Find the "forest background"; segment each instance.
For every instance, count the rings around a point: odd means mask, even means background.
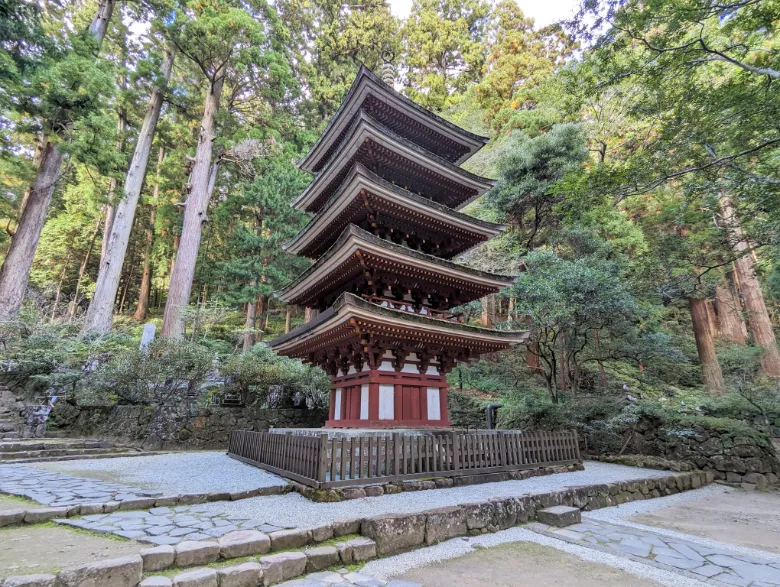
[[[7,0],[0,8],[0,256],[0,313],[4,372],[13,385],[31,394],[68,395],[73,402],[158,404],[231,391],[248,404],[287,401],[326,404],[327,379],[321,371],[275,355],[261,343],[305,321],[306,309],[283,306],[272,296],[308,264],[281,248],[308,220],[289,205],[311,179],[295,165],[335,113],[361,63],[378,72],[385,52],[392,55],[398,91],[449,120],[491,140],[465,167],[497,180],[497,186],[466,209],[471,215],[508,224],[504,234],[459,260],[482,269],[519,276],[512,289],[462,308],[468,321],[494,328],[530,330],[528,345],[456,369],[451,378],[456,404],[475,406],[501,398],[503,425],[556,425],[598,419],[623,423],[648,415],[741,418],[767,427],[780,426],[780,356],[776,342],[780,273],[777,262],[780,176],[778,0],[588,0],[569,21],[537,28],[512,0],[415,0],[408,18],[399,20],[382,1],[263,0]],[[161,336],[149,350],[137,349],[144,322],[157,322]]]

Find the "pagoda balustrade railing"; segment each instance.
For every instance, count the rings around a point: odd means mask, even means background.
[[[364,295],[363,298],[368,301],[382,307],[403,311],[437,319],[460,323],[464,323],[464,315],[461,313],[455,313],[443,310],[435,309],[425,305],[420,305],[410,301],[402,300],[401,301],[390,298],[370,295]]]
[[[383,434],[354,434],[332,437],[326,433],[315,435],[293,432],[278,433],[240,430],[231,432],[228,451],[230,456],[313,487],[327,488],[390,482],[433,477],[452,477],[575,464],[582,463],[576,430],[554,431],[447,431],[425,434],[390,432]]]

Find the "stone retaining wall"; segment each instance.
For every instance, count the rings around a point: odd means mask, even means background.
[[[640,420],[629,442],[623,448],[624,456],[631,455],[640,460],[644,457],[658,457],[663,461],[686,464],[693,468],[712,472],[715,479],[735,483],[772,484],[777,483],[780,476],[780,462],[768,435],[730,420],[714,420],[711,427],[695,424],[686,425],[678,423],[663,425],[647,420]],[[614,445],[624,443],[627,436],[613,435],[608,438],[597,436],[587,436],[588,449],[586,453],[600,455],[602,460],[608,460],[607,455],[617,455]],[[652,458],[645,458],[645,466],[656,468],[673,468],[664,466],[654,467]]]
[[[56,431],[68,436],[110,438],[132,443],[154,450],[173,448],[219,449],[227,447],[230,432],[237,429],[257,431],[278,427],[295,428],[319,427],[323,425],[327,416],[326,412],[317,410],[295,409],[230,408],[226,407],[198,408],[193,415],[187,406],[74,406],[64,402],[56,403],[49,417],[47,424],[49,431]]]
[[[701,487],[713,481],[714,474],[696,471],[663,477],[577,487],[555,492],[517,497],[492,499],[486,502],[449,507],[415,514],[401,514],[380,516],[363,520],[361,526],[361,534],[376,541],[378,555],[384,556],[453,538],[458,536],[475,535],[507,529],[518,524],[536,520],[537,511],[550,507],[562,505],[588,511],[635,501],[665,496]]]
[[[316,489],[294,481],[288,481],[292,489],[309,499],[316,502],[334,502],[408,492],[439,489],[513,480],[521,480],[533,477],[584,470],[584,466],[580,463],[569,465],[561,465],[511,471],[454,476],[450,477],[437,477],[420,480],[410,480],[378,484],[330,489]]]

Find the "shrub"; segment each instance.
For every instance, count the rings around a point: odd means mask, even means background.
[[[302,364],[300,361],[277,355],[262,342],[253,346],[249,351],[231,356],[225,363],[222,372],[227,377],[226,388],[238,394],[245,405],[276,406],[293,404],[300,405],[305,404],[310,408],[319,408],[327,405],[330,380],[320,368]]]
[[[25,392],[31,396],[47,393],[51,395],[65,395],[73,393],[94,366],[105,361],[112,354],[139,344],[131,336],[121,333],[112,333],[98,337],[92,336],[83,337],[79,333],[80,324],[74,323],[51,324],[37,315],[26,315],[17,321],[0,324],[0,338],[4,380],[18,392]]]
[[[214,369],[212,353],[204,346],[184,341],[156,340],[146,350],[122,349],[96,368],[77,395],[81,402],[100,403],[113,403],[141,405],[175,403],[198,393],[207,376]]]
[[[451,418],[454,426],[461,428],[484,428],[486,424],[485,406],[487,402],[483,402],[467,394],[451,389],[448,393],[448,399]]]

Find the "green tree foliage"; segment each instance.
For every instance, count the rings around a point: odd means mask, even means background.
[[[403,29],[405,63],[408,69],[405,91],[410,98],[424,106],[435,111],[441,110],[466,91],[467,87],[478,79],[486,54],[486,48],[483,42],[487,28],[490,11],[489,3],[479,0],[414,0],[411,13]]]
[[[566,195],[558,191],[558,182],[568,174],[580,170],[587,157],[583,129],[575,124],[555,125],[550,132],[533,138],[521,133],[517,135],[513,146],[500,161],[498,167],[501,174],[498,185],[486,196],[486,203],[499,211],[500,215],[509,220],[522,248],[528,250],[545,241],[551,231],[560,225],[561,213],[557,206],[566,199]]]
[[[570,387],[575,391],[579,388],[584,366],[606,360],[633,360],[639,362],[667,352],[668,341],[663,335],[645,330],[641,325],[645,320],[645,311],[624,277],[625,268],[610,258],[610,247],[584,234],[573,233],[550,248],[536,249],[525,257],[526,270],[519,275],[511,294],[516,298],[518,315],[527,317],[530,326],[529,351],[539,356],[545,382],[554,402],[558,402],[558,389]]]
[[[611,95],[616,87],[636,89],[627,105],[631,116],[647,121],[650,128],[636,128],[630,155],[605,168],[593,188],[610,191],[617,200],[644,193],[671,180],[702,184],[724,182],[731,193],[757,192],[765,197],[777,197],[776,151],[780,141],[774,122],[778,114],[777,84],[771,82],[780,76],[780,52],[777,45],[776,6],[771,2],[740,2],[726,5],[697,0],[676,0],[645,3],[632,0],[609,0],[587,3],[577,23],[578,34],[595,46],[587,54],[582,70],[573,75],[571,90],[581,95],[598,96]]]
[[[487,112],[487,120],[499,131],[515,127],[527,125],[526,119],[529,112],[535,110],[539,100],[541,87],[573,52],[573,44],[558,24],[541,30],[535,29],[533,20],[525,16],[514,0],[501,0],[491,12],[491,18],[487,37],[490,41],[487,59],[480,81],[473,89],[476,103]]]
[[[387,48],[396,53],[400,51],[399,20],[393,16],[387,3],[379,0],[358,0],[348,3],[337,0],[281,0],[277,5],[295,43],[289,55],[301,83],[307,90],[308,96],[301,106],[301,110],[311,128],[316,130],[335,113],[352,82],[360,64],[376,71],[382,62],[381,55]],[[311,139],[317,138],[312,134]]]
[[[308,183],[306,175],[296,169],[288,155],[282,155],[266,161],[261,174],[251,181],[243,184],[227,199],[216,206],[214,214],[215,230],[220,231],[224,226],[224,244],[220,247],[223,258],[214,264],[212,277],[225,286],[216,296],[227,303],[241,305],[263,296],[268,296],[282,287],[305,268],[305,261],[283,252],[282,245],[293,237],[304,224],[305,216],[289,205]]]

